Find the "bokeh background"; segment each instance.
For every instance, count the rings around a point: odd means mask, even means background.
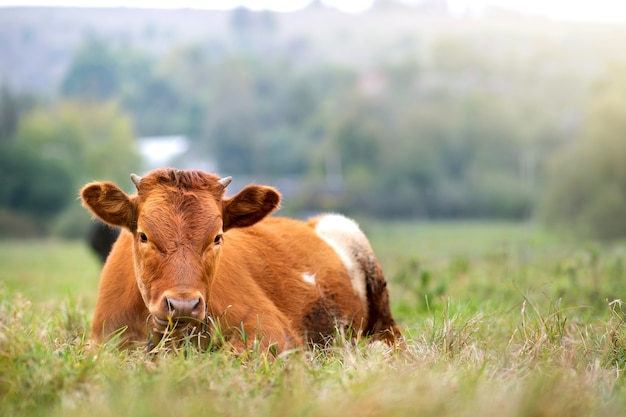
[[[91,180],[111,180],[132,191],[129,175],[164,165],[204,170],[234,177],[233,190],[249,182],[275,184],[284,195],[282,215],[304,216],[316,211],[340,211],[359,218],[426,220],[489,219],[538,223],[556,231],[577,237],[610,240],[626,236],[626,24],[615,2],[595,2],[592,9],[581,8],[582,2],[527,2],[524,10],[513,2],[423,0],[410,2],[381,0],[352,3],[309,1],[276,3],[248,2],[246,7],[234,7],[236,2],[203,2],[204,9],[171,8],[163,2],[153,4],[158,8],[88,8],[22,5],[5,1],[0,8],[0,237],[84,237],[92,220],[76,199],[81,186]]]

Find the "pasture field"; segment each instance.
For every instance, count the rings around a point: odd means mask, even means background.
[[[397,347],[340,340],[328,348],[288,352],[272,360],[256,351],[239,358],[225,352],[199,352],[190,348],[148,356],[144,351],[118,351],[110,346],[87,350],[86,340],[96,296],[99,268],[98,261],[81,242],[47,241],[0,241],[0,415],[5,416],[284,416],[323,417],[343,416],[626,416],[626,310],[620,299],[626,299],[626,243],[603,244],[561,240],[530,224],[482,223],[387,223],[364,222],[390,283],[393,311],[406,336],[404,344]]]

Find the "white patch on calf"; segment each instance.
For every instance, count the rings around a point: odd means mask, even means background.
[[[312,285],[316,285],[316,277],[314,273],[310,273],[306,272],[302,274],[302,277],[304,281]]]
[[[352,220],[344,216],[337,214],[329,214],[320,217],[315,227],[316,233],[334,249],[343,262],[350,277],[352,286],[360,298],[367,304],[366,281],[366,273],[363,261],[373,256],[373,251],[366,237],[357,224]]]

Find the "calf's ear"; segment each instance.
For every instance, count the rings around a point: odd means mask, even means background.
[[[249,185],[233,197],[224,199],[223,208],[223,227],[224,231],[231,228],[251,226],[261,220],[279,207],[281,198],[280,194],[274,188],[263,186],[253,185]]]
[[[109,182],[96,182],[85,185],[80,194],[83,205],[93,213],[97,217],[106,223],[115,226],[119,226],[134,230],[136,229],[136,208],[134,203],[129,196],[124,193],[121,189],[114,184]]]

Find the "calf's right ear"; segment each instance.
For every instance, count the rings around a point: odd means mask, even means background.
[[[267,186],[249,185],[234,196],[223,200],[223,227],[224,231],[231,228],[242,227],[247,227],[256,223],[278,208],[280,204],[281,197],[277,190]]]
[[[85,185],[80,193],[83,205],[88,209],[97,217],[106,223],[115,226],[120,226],[132,230],[136,229],[136,206],[129,196],[124,193],[121,189],[114,184],[109,182],[96,182]]]

